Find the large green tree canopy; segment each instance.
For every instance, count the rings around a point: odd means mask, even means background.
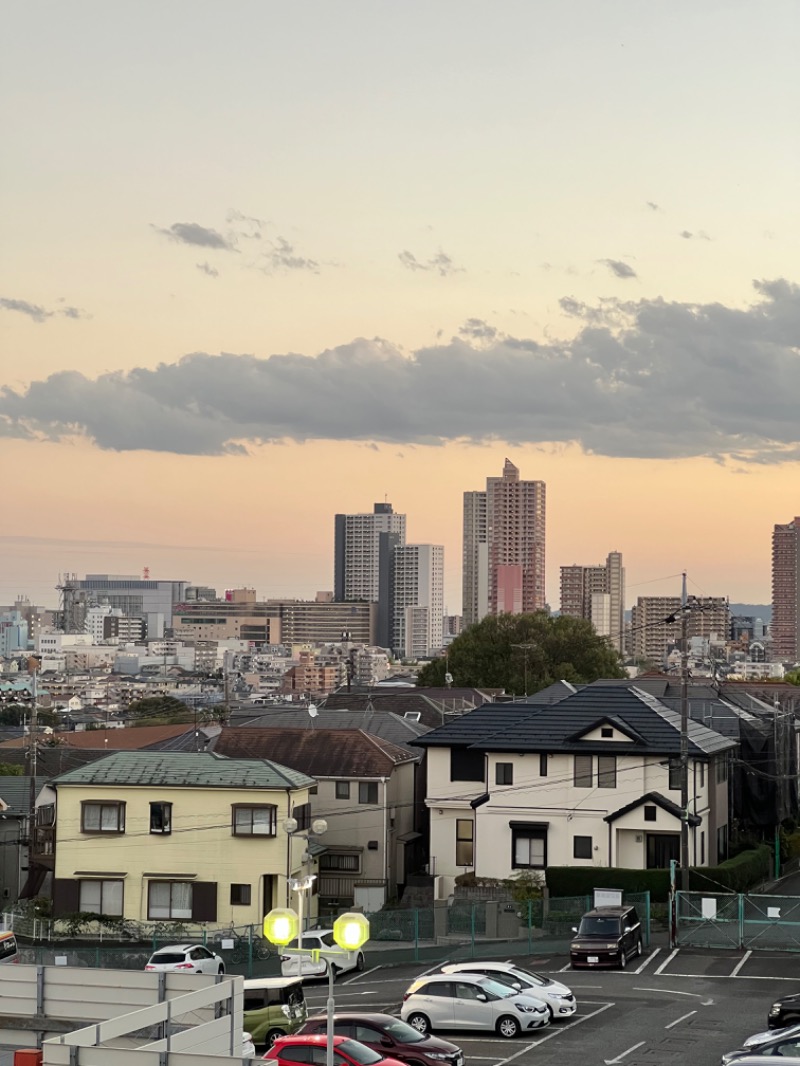
[[[600,678],[621,678],[625,676],[619,655],[606,638],[598,636],[589,621],[569,616],[550,617],[545,611],[531,614],[488,616],[459,635],[449,646],[447,656],[428,663],[420,671],[416,684],[424,686],[440,686],[445,684],[445,673],[450,672],[455,686],[502,688],[513,695],[532,694],[559,680],[585,684]]]

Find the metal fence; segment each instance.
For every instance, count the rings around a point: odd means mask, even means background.
[[[594,905],[590,895],[564,898],[537,899],[518,903],[507,899],[488,901],[454,898],[427,908],[384,910],[366,915],[370,922],[370,939],[364,950],[367,966],[422,962],[433,963],[481,958],[559,954],[567,951],[572,934],[582,915]],[[279,973],[280,961],[277,949],[261,938],[257,926],[215,929],[197,926],[177,926],[152,928],[146,940],[113,940],[107,931],[103,940],[96,929],[66,938],[39,919],[36,928],[14,921],[14,929],[19,938],[21,961],[39,964],[143,969],[153,951],[167,943],[202,943],[222,957],[226,972],[251,977]],[[651,945],[651,910],[649,893],[625,894],[625,903],[635,904],[641,921],[644,947]]]
[[[679,891],[676,895],[676,946],[684,947],[800,951],[800,897],[779,895],[707,893]]]

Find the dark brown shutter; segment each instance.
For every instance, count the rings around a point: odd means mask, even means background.
[[[80,908],[80,879],[53,879],[52,895],[53,905],[52,910],[53,916],[57,917],[62,915],[78,913]]]
[[[213,922],[217,920],[217,882],[194,882],[192,886],[192,920],[199,922]]]

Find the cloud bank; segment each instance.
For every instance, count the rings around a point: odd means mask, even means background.
[[[49,318],[59,315],[75,320],[79,320],[89,317],[82,309],[72,306],[66,306],[56,310],[50,310],[42,306],[23,299],[0,297],[0,310],[5,310],[20,313],[27,316],[33,321],[40,324],[45,322]]]
[[[742,461],[775,462],[800,459],[800,286],[778,280],[755,283],[754,305],[744,308],[643,299],[625,302],[608,298],[593,307],[566,297],[561,308],[581,325],[574,340],[544,343],[503,335],[479,319],[470,319],[454,339],[407,355],[383,340],[360,339],[312,357],[292,353],[268,356],[192,353],[174,363],[87,378],[76,370],[61,371],[22,390],[0,390],[0,434],[56,440],[83,433],[103,449],[160,451],[203,456],[245,451],[247,445],[279,440],[334,440],[429,445],[455,441],[525,444],[576,442],[587,452],[620,457],[669,458],[730,455]]]

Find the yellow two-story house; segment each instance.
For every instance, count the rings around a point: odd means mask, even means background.
[[[274,907],[287,905],[289,880],[302,872],[307,843],[301,833],[310,823],[309,795],[316,782],[305,774],[265,759],[226,758],[209,752],[187,753],[141,751],[117,753],[61,775],[53,783],[56,792],[53,903],[53,916],[88,912],[143,922],[212,923],[216,925],[260,924],[264,914]],[[286,833],[285,824],[291,816],[298,824],[295,833]]]

